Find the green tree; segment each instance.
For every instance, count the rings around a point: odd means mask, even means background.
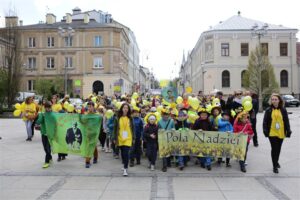
[[[247,89],[254,92],[259,95],[261,91],[263,99],[267,99],[273,92],[279,93],[279,86],[275,76],[274,69],[272,65],[269,60],[269,58],[266,54],[266,49],[264,49],[260,47],[256,47],[256,49],[250,53],[250,56],[248,62],[248,67],[246,72],[244,76],[243,77],[243,83],[242,85]],[[260,85],[259,77],[260,78],[261,76],[261,86]]]
[[[43,78],[36,80],[35,85],[35,90],[37,94],[42,95],[43,95],[44,98],[50,99],[52,94],[51,89],[53,85],[52,81],[47,79],[41,79]]]

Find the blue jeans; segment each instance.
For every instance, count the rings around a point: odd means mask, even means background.
[[[129,158],[129,154],[130,148],[129,146],[121,146],[119,147],[121,151],[121,155],[123,166],[124,164],[124,169],[128,169]]]
[[[178,156],[177,159],[179,167],[184,167],[186,160],[187,162],[187,157],[185,156]]]
[[[26,123],[25,124],[28,138],[31,138],[32,136],[32,124],[33,122],[29,120],[28,120],[24,122]]]
[[[204,165],[206,167],[211,165],[211,157],[198,157],[198,159],[202,165]]]

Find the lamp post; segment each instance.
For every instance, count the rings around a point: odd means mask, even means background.
[[[263,112],[263,105],[262,88],[261,71],[262,66],[261,65],[262,59],[261,61],[262,56],[261,43],[261,37],[262,37],[267,34],[268,24],[266,23],[261,26],[259,26],[256,24],[253,25],[251,31],[252,35],[258,37],[259,49],[258,66],[259,69],[258,80],[259,78],[258,83],[259,107],[259,112]]]
[[[72,46],[72,37],[75,33],[75,30],[71,27],[69,25],[69,27],[65,29],[61,27],[58,27],[58,32],[59,36],[60,36],[64,39],[65,43],[65,46],[69,47]],[[64,67],[64,91],[65,95],[68,93],[67,88],[67,70],[68,64],[67,67],[65,62]],[[63,56],[64,60],[66,59]]]

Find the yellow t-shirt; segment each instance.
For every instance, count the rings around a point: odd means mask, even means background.
[[[60,112],[58,111],[62,110],[62,105],[59,103],[55,104],[54,103],[51,107],[53,112]]]
[[[273,109],[271,116],[272,118],[272,122],[270,132],[270,137],[277,137],[281,139],[285,139],[284,128],[283,118],[281,113],[279,109]]]
[[[119,120],[119,124],[118,141],[118,146],[132,146],[132,132],[130,126],[130,119],[127,117],[121,117]]]
[[[35,103],[27,104],[24,102],[22,103],[23,113],[23,118],[21,118],[25,121],[29,120],[33,120],[31,118],[35,115],[36,111],[36,105]]]

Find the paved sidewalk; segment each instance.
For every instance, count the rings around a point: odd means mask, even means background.
[[[42,169],[44,154],[39,131],[36,132],[32,142],[25,142],[26,137],[25,124],[19,119],[0,119],[0,135],[3,139],[0,142],[0,199],[128,199],[254,199],[300,199],[300,112],[300,108],[288,108],[294,113],[289,115],[293,133],[291,138],[284,141],[280,158],[281,169],[279,174],[273,174],[270,153],[270,145],[268,141],[261,133],[262,114],[258,115],[259,148],[254,148],[251,142],[249,147],[247,173],[240,172],[238,162],[232,161],[232,168],[220,167],[214,164],[210,172],[189,161],[189,166],[182,171],[172,167],[167,173],[160,172],[162,162],[158,161],[157,171],[151,172],[147,167],[147,159],[142,159],[142,165],[129,168],[129,177],[122,177],[120,160],[113,159],[111,154],[100,152],[100,162],[89,169],[84,168],[84,159],[80,157],[69,155],[65,161],[56,162],[57,155],[54,155],[54,162],[50,168]]]

